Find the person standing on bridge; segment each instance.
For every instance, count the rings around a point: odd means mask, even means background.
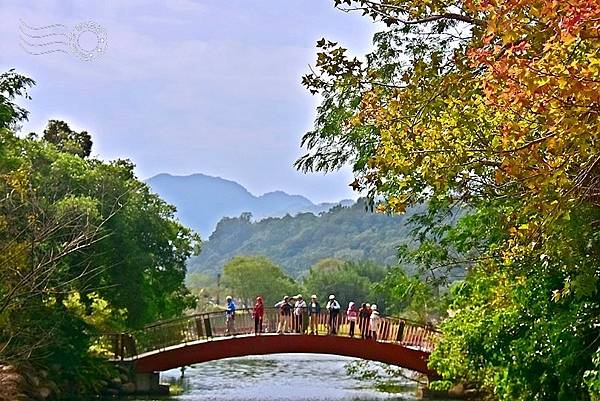
[[[341,308],[339,302],[335,299],[335,295],[331,294],[329,297],[329,300],[326,307],[329,313],[329,335],[336,335],[337,333],[338,318],[339,312]]]
[[[355,302],[350,302],[346,313],[348,322],[349,322],[349,337],[354,338],[355,328],[358,316],[358,312],[355,306]]]
[[[291,317],[291,311],[292,307],[289,302],[289,297],[285,296],[282,301],[278,303],[280,312],[280,319],[278,328],[277,333],[284,334],[287,330],[288,325],[288,321]]]
[[[318,324],[321,311],[321,308],[316,295],[312,295],[311,301],[308,305],[308,311],[310,330],[310,335],[318,335]]]
[[[370,324],[370,317],[371,313],[370,309],[366,303],[363,303],[360,308],[358,313],[359,319],[359,326],[361,333],[361,339],[370,338],[369,328]]]
[[[297,333],[303,333],[303,316],[305,312],[307,305],[303,298],[300,294],[296,298],[297,300],[295,304],[294,313],[294,331]]]
[[[226,335],[235,335],[235,314],[236,306],[231,296],[227,296],[226,299],[227,303],[226,314]]]
[[[373,304],[371,307],[370,326],[371,333],[371,337],[375,340],[377,340],[380,320],[380,316],[377,305]]]
[[[256,303],[255,303],[253,311],[253,315],[255,326],[255,335],[257,335],[262,332],[263,319],[264,313],[264,303],[262,297],[258,296],[256,299]]]

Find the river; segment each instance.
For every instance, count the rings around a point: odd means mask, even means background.
[[[166,371],[161,374],[161,382],[172,382],[183,388],[183,394],[169,398],[173,400],[190,401],[284,401],[336,401],[415,400],[415,384],[402,379],[407,386],[398,393],[392,394],[374,390],[376,384],[374,380],[362,380],[348,375],[345,365],[354,359],[327,355],[301,354],[282,354],[278,355],[256,356],[215,361],[196,365],[185,369],[184,378],[180,380],[181,370]],[[139,398],[140,401],[148,398]]]

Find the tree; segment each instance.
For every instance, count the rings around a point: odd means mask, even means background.
[[[128,325],[136,328],[156,320],[177,316],[194,305],[194,299],[184,286],[187,258],[195,252],[199,238],[174,219],[175,208],[167,204],[135,178],[132,163],[123,160],[106,163],[93,159],[83,159],[79,156],[62,152],[46,142],[13,137],[5,152],[9,176],[17,176],[8,183],[7,193],[19,194],[15,189],[17,184],[29,191],[46,207],[58,207],[63,204],[70,206],[83,203],[80,207],[91,215],[85,223],[98,228],[98,240],[68,255],[63,269],[76,277],[84,270],[94,272],[84,283],[89,291],[97,290],[118,309],[126,308]],[[47,212],[36,211],[40,216],[52,216]],[[19,177],[23,182],[16,182]]]
[[[87,157],[91,154],[92,142],[90,134],[86,131],[76,132],[71,129],[65,121],[55,120],[50,120],[43,134],[43,140],[53,144],[61,151],[79,156],[83,158]]]
[[[284,274],[281,268],[264,256],[236,256],[226,263],[223,270],[222,280],[224,285],[232,291],[232,295],[241,299],[247,307],[253,307],[256,296],[262,296],[266,305],[273,305],[280,300],[286,295],[293,296],[299,292],[299,286],[289,277]]]
[[[417,276],[409,276],[400,265],[391,269],[383,280],[374,284],[373,293],[378,294],[386,300],[387,310],[388,314],[400,314],[409,319],[421,322],[423,324],[437,320],[446,311],[440,308],[444,304],[435,296],[432,286]]]
[[[99,293],[111,300],[116,307],[128,309],[128,325],[136,328],[158,320],[179,316],[186,310],[194,307],[195,299],[184,286],[187,258],[199,251],[199,237],[174,219],[175,209],[150,191],[149,187],[135,178],[132,164],[126,160],[103,164],[98,164],[85,175],[72,177],[69,186],[78,187],[92,196],[102,196],[102,215],[109,214],[114,204],[121,205],[120,210],[104,225],[108,235],[105,240],[94,245],[89,254],[80,255],[105,274],[98,275],[90,284],[91,288],[100,287]],[[101,188],[101,193],[95,192]]]
[[[372,283],[371,277],[383,278],[385,274],[386,269],[382,267],[374,267],[375,265],[371,263],[353,263],[329,258],[321,260],[311,267],[308,274],[304,279],[303,284],[307,291],[318,296],[325,303],[329,294],[334,294],[344,309],[352,301],[359,305],[364,302],[377,303],[382,311],[385,307],[385,300],[378,294],[371,291]],[[374,273],[377,269],[380,272]]]
[[[17,73],[12,69],[7,72],[0,74],[0,129],[13,129],[17,128],[18,123],[27,119],[28,115],[28,111],[14,102],[14,98],[21,96],[30,99],[26,89],[34,85],[35,81],[28,77]]]
[[[331,41],[319,40],[318,71],[304,77],[303,82],[312,92],[319,91],[324,97],[314,129],[302,139],[309,152],[296,163],[303,170],[329,170],[351,159],[357,176],[353,185],[387,197],[386,209],[402,212],[407,205],[434,196],[467,199],[480,197],[508,195],[527,198],[526,210],[533,214],[541,211],[559,219],[579,195],[597,206],[597,131],[598,69],[594,61],[599,49],[593,31],[599,7],[584,1],[566,5],[557,5],[549,1],[501,4],[475,1],[462,3],[433,2],[427,8],[415,1],[385,2],[360,0],[356,1],[336,1],[336,5],[352,4],[374,18],[383,18],[392,28],[375,36],[376,51],[363,62],[348,57],[344,48]],[[555,18],[558,14],[570,16],[567,23]]]
[[[195,312],[200,313],[211,312],[221,310],[221,306],[218,305],[221,299],[225,299],[227,289],[220,287],[219,277],[214,277],[208,274],[197,271],[186,274],[186,285],[197,300],[195,310]]]
[[[297,162],[303,169],[332,169],[347,160],[353,160],[358,177],[355,185],[387,194],[390,207],[414,202],[427,186],[442,194],[449,188],[473,194],[476,189],[492,191],[501,183],[505,189],[542,194],[541,184],[574,185],[577,170],[593,169],[598,85],[593,78],[598,72],[595,63],[587,60],[598,52],[595,37],[589,33],[594,27],[598,6],[584,1],[567,5],[556,5],[548,1],[529,7],[533,2],[500,4],[476,1],[463,4],[435,2],[426,7],[415,1],[385,2],[361,0],[335,3],[354,3],[374,18],[382,17],[392,28],[375,36],[376,51],[363,62],[348,57],[345,50],[335,42],[319,40],[318,71],[305,76],[303,81],[310,90],[320,92],[325,96],[315,127],[302,141],[311,152]],[[553,17],[558,14],[570,15],[569,24]],[[559,184],[553,174],[564,174],[567,181]],[[568,116],[582,121],[576,127]],[[399,60],[404,54],[408,60]]]
[[[96,390],[112,371],[107,362],[94,354],[90,347],[101,331],[121,331],[139,327],[156,319],[176,317],[194,306],[195,300],[183,284],[186,271],[185,260],[197,250],[198,237],[174,219],[175,209],[150,192],[149,188],[135,177],[132,164],[126,159],[107,163],[78,152],[65,151],[54,143],[31,136],[24,138],[17,136],[10,128],[27,116],[26,111],[16,109],[12,102],[32,81],[13,73],[2,74],[0,108],[17,114],[2,117],[6,125],[0,129],[0,361],[25,369],[35,367],[45,369],[65,395]]]
[[[76,295],[97,272],[85,263],[68,263],[70,259],[104,238],[102,226],[111,215],[100,216],[97,212],[97,201],[87,196],[79,196],[71,192],[63,192],[61,196],[49,198],[44,196],[38,173],[42,164],[38,157],[44,148],[30,139],[18,139],[10,129],[27,116],[27,112],[11,104],[14,94],[24,94],[25,87],[32,84],[32,80],[10,72],[1,76],[13,78],[1,83],[0,109],[12,115],[2,116],[4,126],[0,128],[0,241],[0,362],[27,369],[32,364],[43,367],[57,384],[59,390],[75,393],[92,389],[108,376],[110,368],[90,354],[88,349],[100,326],[88,323],[84,317],[70,310],[64,302],[69,295]],[[101,313],[111,329],[119,328],[121,313],[104,307]],[[87,318],[99,315],[95,306],[106,301],[94,296]]]
[[[447,378],[472,380],[502,399],[588,399],[598,395],[597,331],[592,327],[600,315],[597,299],[600,288],[599,218],[600,156],[598,152],[600,73],[599,65],[600,41],[597,36],[600,4],[591,1],[559,2],[549,1],[417,1],[335,0],[336,6],[347,11],[358,10],[390,27],[374,36],[375,51],[361,60],[348,56],[342,45],[323,39],[318,42],[317,68],[302,79],[311,92],[323,95],[314,129],[302,138],[308,152],[295,165],[304,170],[332,170],[350,161],[355,171],[354,189],[367,190],[371,199],[384,198],[378,209],[402,214],[408,206],[428,201],[428,210],[418,222],[417,245],[405,253],[416,264],[432,272],[443,272],[450,266],[460,266],[468,271],[464,283],[456,287],[452,316],[443,326],[444,336],[430,364]],[[449,224],[442,219],[459,203],[468,213]],[[578,333],[565,339],[559,332]]]

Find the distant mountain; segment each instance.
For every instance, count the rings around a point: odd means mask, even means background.
[[[239,255],[265,255],[277,263],[289,274],[295,277],[302,276],[313,264],[324,258],[336,258],[352,261],[368,260],[386,264],[395,264],[398,260],[397,254],[399,245],[411,243],[409,228],[405,224],[410,216],[422,211],[422,207],[411,208],[405,215],[397,216],[368,212],[363,199],[349,207],[337,206],[318,216],[310,213],[302,213],[295,216],[285,216],[281,218],[268,218],[258,222],[252,222],[245,216],[230,218],[223,218],[207,241],[203,243],[202,251],[199,256],[190,258],[187,270],[192,273],[197,271],[214,276],[222,270],[224,264],[233,257]]]
[[[298,195],[291,195],[281,191],[270,192],[259,196],[255,196],[237,182],[202,174],[195,174],[187,176],[176,176],[168,174],[159,174],[146,181],[150,188],[168,202],[176,206],[178,211],[178,216],[183,223],[201,234],[203,238],[207,238],[213,231],[220,220],[224,217],[236,217],[245,212],[250,212],[255,220],[270,217],[281,217],[287,214],[293,215],[304,212],[318,213],[326,211],[339,203],[331,203],[315,204],[305,197]],[[338,204],[347,205],[355,202],[351,200],[343,200]]]

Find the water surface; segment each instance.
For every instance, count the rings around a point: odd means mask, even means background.
[[[184,389],[183,394],[172,398],[173,400],[190,401],[302,401],[338,401],[345,400],[364,401],[387,400],[415,400],[416,385],[404,379],[398,381],[409,386],[400,393],[393,394],[380,392],[374,389],[376,382],[372,380],[360,380],[347,374],[345,365],[354,358],[311,354],[279,354],[281,355],[254,356],[213,361],[186,368],[183,378],[180,382],[181,371],[177,369],[161,373],[161,382],[177,381]]]

